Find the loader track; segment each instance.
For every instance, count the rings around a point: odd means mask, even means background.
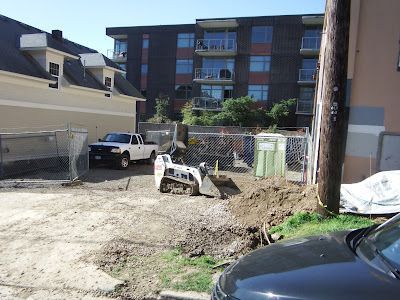
[[[167,193],[185,195],[198,195],[199,193],[199,187],[198,183],[180,178],[175,177],[171,176],[166,176],[162,178],[160,185],[160,191],[163,193]]]

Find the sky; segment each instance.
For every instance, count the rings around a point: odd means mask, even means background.
[[[213,18],[278,15],[324,13],[325,0],[124,0],[115,1],[93,0],[62,0],[58,1],[50,0],[16,0],[10,1],[2,0],[0,8],[0,14],[4,15],[48,32],[54,29],[59,29],[63,31],[63,36],[68,39],[94,49],[107,55],[107,49],[113,49],[113,39],[105,35],[106,27],[178,24],[194,24],[196,18]]]

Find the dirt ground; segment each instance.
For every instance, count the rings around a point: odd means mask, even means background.
[[[230,200],[213,199],[202,196],[195,197],[161,194],[155,189],[152,166],[134,164],[126,172],[99,167],[92,170],[82,178],[84,185],[73,187],[49,186],[25,188],[19,185],[0,189],[0,299],[105,299],[118,297],[124,299],[154,299],[160,290],[158,274],[158,262],[151,259],[156,254],[179,246],[189,256],[209,254],[219,258],[234,258],[255,248],[259,243],[257,225],[273,207],[284,202],[274,201],[263,208],[258,203],[268,196],[270,183],[264,182],[264,190],[259,190],[261,181],[255,181],[250,175],[235,175],[234,180],[245,193]],[[130,274],[122,278],[114,275],[116,266],[130,257],[135,257]]]
[[[229,201],[229,206],[230,210],[237,219],[238,222],[246,226],[261,227],[265,222],[268,227],[277,225],[283,222],[290,216],[299,211],[305,211],[309,212],[314,211],[317,205],[317,201],[315,186],[305,186],[290,182],[281,177],[261,179],[250,181],[245,176],[241,183],[239,178],[235,179],[244,186],[243,193],[235,197]]]

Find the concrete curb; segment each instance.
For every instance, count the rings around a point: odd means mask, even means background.
[[[158,299],[163,300],[209,300],[211,296],[205,293],[187,292],[183,292],[171,291],[168,290],[160,292],[159,297]]]

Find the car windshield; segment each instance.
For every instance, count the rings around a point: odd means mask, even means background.
[[[126,143],[126,144],[130,143],[131,136],[127,134],[108,134],[104,137],[103,142],[109,142]]]
[[[360,244],[361,251],[366,252],[370,252],[369,259],[374,261],[376,257],[379,257],[383,264],[390,268],[393,273],[397,273],[400,268],[400,213],[394,217],[381,225],[375,229],[369,232]],[[372,251],[362,251],[368,248]],[[396,274],[398,278],[400,274]]]

